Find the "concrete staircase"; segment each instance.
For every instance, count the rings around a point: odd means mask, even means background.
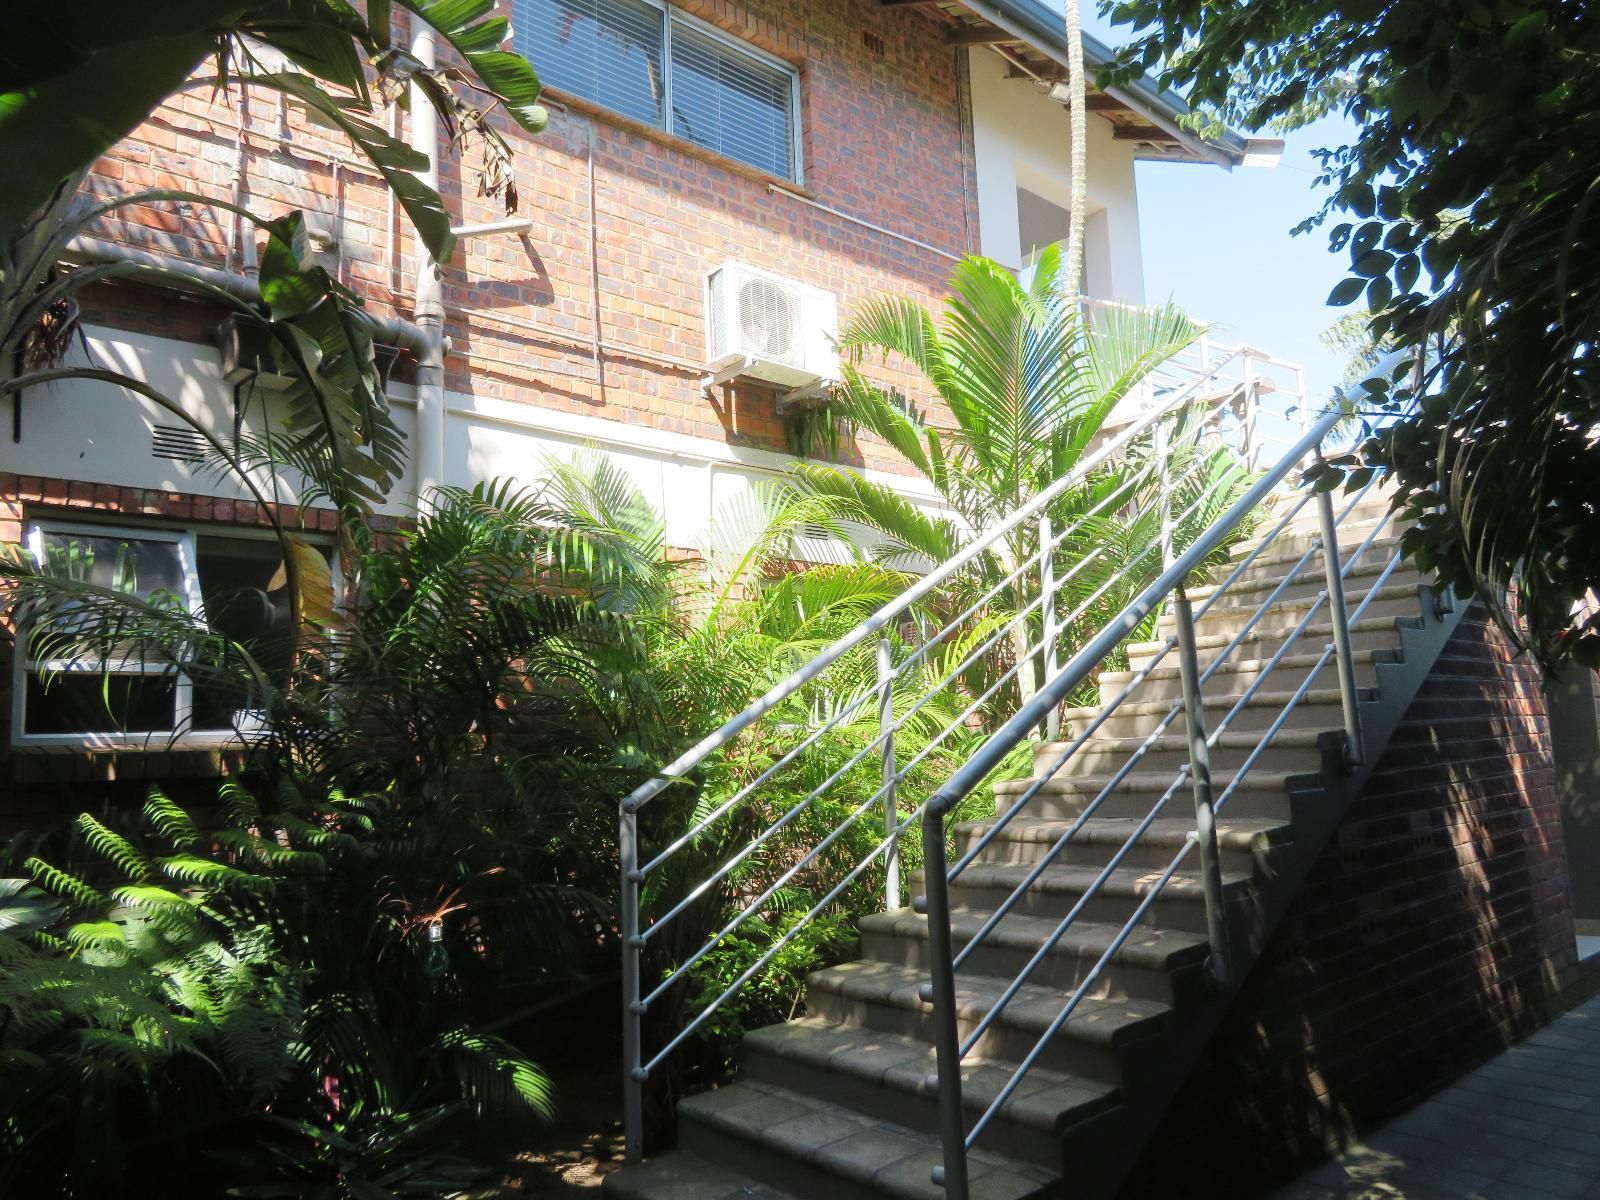
[[[748,1196],[937,1198],[930,1172],[939,1163],[931,1011],[918,995],[928,976],[928,924],[910,908],[861,918],[861,958],[811,975],[805,1018],[748,1034],[738,1083],[681,1102],[678,1148],[607,1180],[613,1195],[654,1199]],[[1196,854],[1175,877],[982,1138],[971,1158],[971,1195],[991,1200],[1058,1194],[1068,1179],[1072,1197],[1112,1197],[1228,1005],[1233,988],[1213,985],[1207,973],[1206,917]],[[1330,662],[1217,818],[1237,986],[1364,778],[1365,768],[1346,772],[1336,667]],[[1194,826],[1186,783],[963,1064],[963,1097],[970,1121],[984,1110],[1089,971]],[[1170,784],[1189,753],[1181,714],[956,977],[961,1035],[981,1019]],[[951,886],[953,941],[959,950],[1182,696],[1175,653],[1170,655]],[[1375,762],[1457,620],[1404,564],[1385,581],[1352,629],[1369,764]],[[1308,506],[1196,626],[1203,668],[1247,622],[1316,537],[1315,505]],[[1324,585],[1316,557],[1204,688],[1209,729],[1255,679]],[[1219,795],[1328,643],[1330,625],[1314,622],[1212,751],[1215,791]],[[1393,530],[1384,532],[1346,578],[1350,610],[1367,595],[1398,545]],[[1371,532],[1388,505],[1375,497],[1350,512],[1339,528],[1345,556]],[[1172,626],[1164,619],[1156,641],[1130,648],[1134,672],[1163,649]],[[992,821],[953,827],[957,855],[983,836]],[[1122,692],[1133,674],[1109,671],[1098,678],[1102,702]],[[1001,812],[1028,780],[995,785]],[[1067,726],[1081,729],[1100,709],[1066,712]],[[1053,760],[1063,746],[1037,746],[1035,765]],[[1190,590],[1197,608],[1212,589]]]

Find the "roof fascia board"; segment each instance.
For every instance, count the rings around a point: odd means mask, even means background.
[[[1224,132],[1217,144],[1204,140],[1180,125],[1178,118],[1189,111],[1181,98],[1171,93],[1160,92],[1142,81],[1128,87],[1114,86],[1103,89],[1105,93],[1130,107],[1173,136],[1203,160],[1228,168],[1241,164],[1247,151],[1247,140],[1229,130]],[[1064,28],[1058,29],[1044,17],[1051,15],[1038,4],[1018,0],[957,0],[967,10],[1024,42],[1068,70]],[[1111,49],[1092,36],[1083,35],[1086,66],[1096,67],[1112,59]]]

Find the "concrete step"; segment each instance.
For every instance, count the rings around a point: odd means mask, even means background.
[[[829,1021],[932,1042],[932,1007],[921,1000],[920,990],[929,980],[920,970],[899,964],[858,960],[816,972],[808,977],[807,1011]],[[1169,1006],[1154,1001],[1085,999],[1046,1047],[1038,1062],[1046,1069],[1114,1085],[1122,1079],[1123,1057],[1152,1041],[1172,1016]],[[1024,985],[1002,1011],[972,1051],[980,1059],[1018,1062],[1032,1050],[1065,1004],[1066,996],[1053,989]],[[956,980],[957,1025],[964,1039],[994,1007],[1009,981],[962,974]],[[979,869],[976,865],[961,877],[963,883]]]
[[[1036,790],[1020,815],[1047,818],[1076,818],[1095,803],[1094,816],[1143,819],[1170,790],[1162,815],[1166,817],[1187,817],[1192,811],[1192,785],[1186,777],[1180,783],[1175,770],[1167,772],[1134,770],[1111,786],[1111,775],[1053,776]],[[1318,787],[1320,780],[1320,758],[1311,763],[1308,771],[1293,773],[1252,768],[1226,800],[1227,810],[1240,817],[1291,820],[1291,791]],[[1031,789],[1032,780],[998,781],[994,786],[998,811],[1009,811],[1012,799]],[[1234,770],[1215,769],[1212,773],[1213,796],[1218,799],[1236,777]]]
[[[1229,591],[1254,583],[1269,581],[1275,585],[1309,553],[1310,557],[1301,570],[1302,577],[1325,580],[1324,569],[1318,548],[1301,546],[1298,550],[1282,545],[1281,539],[1270,544],[1249,563]],[[1381,572],[1400,547],[1401,538],[1385,532],[1373,540],[1351,569],[1350,576],[1372,575]],[[1227,578],[1239,563],[1246,559],[1254,548],[1253,543],[1236,550],[1225,569],[1215,572],[1217,578],[1205,587],[1204,595],[1208,598],[1216,584]],[[1341,547],[1352,556],[1367,538],[1363,537]],[[1195,596],[1200,589],[1190,588],[1190,596]],[[1396,571],[1410,570],[1405,565]]]
[[[1318,666],[1322,652],[1329,643],[1313,643],[1302,636],[1275,665],[1268,658],[1243,658],[1237,649],[1202,684],[1203,695],[1241,695],[1265,676],[1274,691],[1294,691],[1315,671],[1315,678],[1322,683],[1337,682],[1337,668],[1332,658]],[[1165,661],[1140,679],[1138,670],[1101,672],[1097,678],[1101,704],[1112,704],[1137,681],[1137,687],[1128,693],[1128,700],[1149,701],[1166,697],[1181,698],[1184,692],[1180,666]],[[1398,652],[1393,649],[1353,650],[1351,657],[1358,687],[1372,687],[1377,683],[1376,665],[1398,661]]]
[[[1423,613],[1420,583],[1390,584],[1376,590],[1371,601],[1361,613],[1362,617],[1420,617]],[[1195,619],[1197,631],[1209,634],[1221,633],[1236,634],[1259,615],[1263,606],[1256,604],[1219,604]],[[1293,600],[1279,600],[1269,605],[1259,622],[1268,629],[1291,629],[1313,606],[1320,610],[1314,621],[1328,621],[1327,605],[1311,596]],[[1353,615],[1357,606],[1365,601],[1371,589],[1358,586],[1347,591],[1348,612]],[[1165,612],[1158,623],[1158,634],[1165,635],[1174,632],[1175,622],[1170,612]]]
[[[1398,537],[1408,525],[1387,519],[1382,515],[1356,512],[1338,525],[1341,553],[1347,553],[1359,547],[1375,530],[1379,531],[1374,543],[1381,538]],[[1320,525],[1313,506],[1308,506],[1271,542],[1276,553],[1298,555],[1320,543]],[[1252,539],[1233,549],[1231,557],[1234,562],[1246,557],[1257,541]],[[1260,527],[1259,536],[1266,536],[1276,525],[1276,521],[1269,520]]]
[[[1350,624],[1353,649],[1394,649],[1400,645],[1401,627],[1422,628],[1423,617],[1364,617]],[[1293,627],[1276,623],[1267,627],[1258,626],[1250,630],[1229,653],[1229,657],[1269,659],[1282,647]],[[1146,665],[1173,641],[1173,647],[1162,660],[1162,665],[1177,665],[1175,642],[1170,636],[1161,640],[1128,644],[1129,668],[1136,670]],[[1233,635],[1224,633],[1202,633],[1197,631],[1196,642],[1197,656],[1203,669],[1233,642]],[[1295,647],[1323,646],[1332,640],[1332,625],[1329,620],[1314,621],[1295,639]]]
[[[1093,895],[1083,899],[1102,871],[1096,867],[1051,865],[1034,881],[1012,911],[1059,920],[1081,904],[1080,919],[1112,924],[1124,921],[1158,882],[1160,872],[1150,868],[1116,868]],[[995,912],[1025,881],[1033,868],[1027,864],[976,862],[967,867],[950,887],[952,906],[982,914]],[[1207,929],[1202,882],[1197,872],[1175,873],[1141,922],[1150,927],[1205,934]],[[1242,897],[1252,877],[1244,871],[1224,874],[1225,891]],[[914,895],[923,889],[921,871],[913,876]]]
[[[675,1149],[639,1164],[605,1176],[602,1183],[603,1194],[615,1200],[799,1200],[795,1193],[770,1186],[753,1177],[683,1149]]]
[[[1145,736],[1154,731],[1174,708],[1180,710],[1165,732],[1181,735],[1187,730],[1181,702],[1171,699],[1140,701],[1130,699],[1118,707],[1096,730],[1096,736],[1119,737]],[[1328,678],[1325,686],[1314,686],[1289,712],[1284,728],[1298,730],[1339,730],[1343,728],[1342,706],[1335,678]],[[1252,697],[1228,725],[1228,732],[1239,733],[1263,730],[1271,726],[1293,699],[1294,691],[1263,690]],[[1241,697],[1204,695],[1202,700],[1208,731],[1214,731],[1219,721],[1230,712]],[[1102,711],[1097,707],[1064,709],[1063,720],[1072,734],[1087,727]],[[1358,699],[1373,699],[1376,694],[1370,689],[1359,689]]]
[[[1215,604],[1259,605],[1282,584],[1295,563],[1273,569],[1270,573],[1238,579],[1223,592]],[[1314,556],[1283,588],[1280,599],[1302,599],[1315,596],[1326,588],[1326,574],[1319,556]],[[1361,559],[1351,564],[1344,573],[1344,582],[1347,595],[1366,588],[1389,567],[1389,557],[1369,550]],[[1197,612],[1212,599],[1227,576],[1223,574],[1218,581],[1186,589]],[[1419,585],[1427,581],[1423,575],[1407,564],[1393,569],[1386,582],[1394,584],[1407,583]]]
[[[1221,865],[1224,872],[1242,874],[1254,871],[1258,860],[1291,840],[1291,828],[1285,821],[1220,814],[1217,829]],[[1037,863],[1062,835],[1079,822],[1057,818],[1039,818],[1019,815],[996,833],[975,863]],[[1128,840],[1140,822],[1133,818],[1086,818],[1056,861],[1059,865],[1103,867]],[[1164,869],[1194,830],[1192,815],[1176,815],[1155,819],[1119,865],[1127,868]],[[957,824],[953,830],[958,854],[964,855],[997,823],[992,819]]]
[[[1087,994],[1100,999],[1136,998],[1174,1004],[1184,993],[1185,982],[1174,977],[1185,968],[1198,968],[1209,952],[1205,938],[1179,931],[1139,929],[1113,954]],[[1009,914],[989,933],[963,966],[964,973],[1014,979],[1056,930],[1056,920]],[[1063,934],[1025,983],[1070,991],[1086,978],[1120,931],[1120,925],[1077,921]],[[863,957],[928,970],[927,920],[909,909],[863,917],[859,922]],[[951,938],[957,953],[980,930],[985,915],[962,910],[951,912]]]
[[[1147,737],[1114,738],[1097,736],[1091,738],[1062,763],[1061,756],[1071,747],[1071,742],[1038,743],[1034,745],[1034,776],[1035,780],[1060,762],[1054,777],[1109,776],[1125,764],[1130,756],[1146,745]],[[1251,769],[1268,772],[1315,773],[1321,765],[1320,730],[1279,730]],[[1134,769],[1142,772],[1170,774],[1189,762],[1189,744],[1186,736],[1171,734],[1156,738],[1145,751]],[[1210,749],[1210,761],[1215,771],[1235,771],[1260,743],[1260,733],[1222,733]],[[997,794],[1016,795],[1029,781],[1005,781],[996,785]]]
[[[914,1129],[937,1129],[938,1117],[937,1067],[933,1042],[809,1017],[749,1032],[742,1042],[742,1078],[800,1093],[879,1119]],[[1035,1066],[992,1120],[984,1135],[986,1148],[1043,1167],[1060,1166],[1059,1129],[1107,1110],[1117,1103],[1117,1085]],[[977,1060],[969,1055],[961,1070],[963,1107],[970,1123],[986,1111],[1013,1077],[1015,1062]]]
[[[751,1080],[685,1098],[679,1104],[680,1150],[803,1200],[943,1200],[944,1190],[932,1183],[932,1171],[943,1159],[936,1135],[895,1125],[798,1091]],[[1058,1173],[979,1148],[968,1155],[972,1200],[1023,1200],[1040,1194]],[[672,1193],[672,1200],[697,1200],[708,1193],[687,1191]],[[640,1193],[651,1200],[667,1200],[664,1193]]]

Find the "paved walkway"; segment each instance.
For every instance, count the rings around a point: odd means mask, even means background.
[[[1600,1200],[1600,1000],[1597,996],[1389,1124],[1347,1155],[1313,1170],[1274,1200]]]

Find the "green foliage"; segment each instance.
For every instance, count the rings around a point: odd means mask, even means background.
[[[925,477],[955,515],[935,518],[893,490],[838,469],[809,463],[793,472],[801,489],[826,501],[833,519],[872,531],[876,559],[898,566],[944,562],[1068,473],[1092,451],[1111,412],[1155,369],[1203,332],[1175,309],[1112,309],[1096,315],[1092,329],[1077,319],[1063,297],[1059,251],[1045,250],[1027,288],[990,259],[968,258],[956,268],[942,322],[908,297],[879,297],[860,306],[841,333],[842,381],[835,403],[840,415],[884,439]],[[1067,653],[1160,572],[1159,506],[1142,474],[1153,450],[1148,437],[1053,502],[1048,513],[1059,532],[1104,505],[1053,554],[1063,611],[1080,613],[1062,632]],[[1037,522],[1024,522],[952,584],[940,610],[949,618],[982,602],[968,641],[973,644],[1026,609],[1041,590],[1037,568],[1024,569],[1013,584],[1000,582],[1039,555]],[[976,664],[963,680],[971,694],[986,696],[984,715],[1012,711],[1036,689],[1042,663],[1016,660],[1043,637],[1038,611],[1017,623],[1008,643]],[[860,369],[866,357],[891,355],[910,363],[925,377],[954,420],[947,429],[869,381]],[[1219,461],[1207,481],[1215,485],[1201,512],[1221,512],[1245,486],[1244,474]],[[1189,465],[1182,428],[1168,474],[1181,475]],[[1185,520],[1178,545],[1205,527]]]
[[[1147,31],[1122,54],[1117,74],[1155,68],[1202,107],[1250,128],[1335,106],[1359,126],[1354,142],[1322,152],[1327,203],[1304,227],[1330,221],[1330,248],[1349,255],[1350,275],[1328,299],[1336,306],[1367,302],[1371,340],[1401,352],[1363,382],[1358,398],[1379,428],[1360,456],[1336,467],[1383,466],[1397,483],[1396,508],[1417,520],[1405,543],[1418,562],[1463,594],[1476,592],[1493,606],[1504,626],[1550,670],[1571,662],[1600,667],[1600,614],[1584,601],[1600,583],[1600,510],[1592,501],[1600,404],[1592,364],[1592,343],[1600,312],[1600,209],[1593,203],[1599,150],[1600,81],[1589,67],[1600,44],[1600,29],[1585,6],[1546,0],[1441,5],[1415,0],[1387,4],[1173,0],[1128,0],[1113,15]]]
[[[798,888],[783,896],[775,912],[752,920],[717,944],[696,967],[685,1006],[691,1012],[701,1012],[750,971],[755,977],[735,990],[702,1027],[701,1049],[708,1071],[713,1075],[731,1076],[736,1065],[739,1042],[746,1031],[790,1020],[799,1015],[808,973],[853,957],[858,941],[848,916],[831,912],[803,922],[814,900],[810,893]],[[796,936],[785,945],[780,940],[791,933]],[[770,954],[770,960],[758,967],[762,958]]]
[[[155,1197],[199,1194],[369,1196],[437,1196],[442,1187],[493,1194],[523,1134],[552,1111],[548,1080],[509,1043],[471,1028],[460,972],[429,963],[423,924],[394,918],[384,893],[392,808],[379,799],[331,796],[309,806],[287,790],[265,806],[231,783],[218,829],[198,841],[194,820],[157,791],[146,801],[141,828],[123,830],[85,813],[79,817],[76,861],[66,868],[30,859],[32,877],[0,884],[0,1189],[27,1180],[31,1195],[141,1194]]]
[[[374,119],[378,101],[410,80],[418,82],[452,135],[473,133],[484,141],[490,164],[505,164],[510,150],[476,104],[459,100],[446,71],[427,71],[392,40],[388,2],[370,6],[367,17],[339,0],[301,0],[289,6],[267,0],[173,0],[139,8],[94,0],[48,16],[18,13],[0,60],[0,156],[13,166],[0,205],[0,244],[11,242],[64,181],[83,171],[187,81],[209,56],[216,56],[216,83],[239,79],[292,96],[340,127],[384,177],[434,258],[448,262],[453,242],[442,200],[417,174],[428,166],[421,155],[393,139]],[[529,132],[543,129],[546,113],[536,104],[540,86],[526,59],[501,49],[510,28],[488,0],[401,0],[401,5],[434,27],[468,62],[475,85]],[[503,193],[508,179],[502,168],[485,176],[492,191]],[[273,69],[257,59],[280,53],[294,69]]]

